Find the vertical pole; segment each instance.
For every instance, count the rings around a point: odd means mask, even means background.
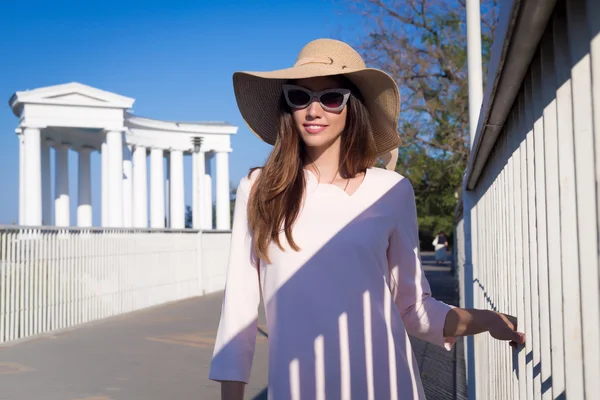
[[[468,68],[469,115],[470,137],[470,143],[472,148],[474,142],[480,110],[482,103],[483,92],[482,73],[481,29],[480,0],[466,0],[467,26],[467,46]]]
[[[466,0],[467,40],[468,75],[470,144],[472,152],[476,134],[483,94],[482,69],[480,0]],[[465,297],[464,303],[466,308],[474,308],[474,279],[475,275],[473,270],[476,250],[472,245],[472,235],[476,230],[477,218],[475,210],[476,200],[476,194],[467,190],[467,183],[466,178],[463,187],[463,200],[465,259],[463,281]],[[466,337],[465,356],[467,369],[468,399],[477,399],[475,363],[475,341],[473,336]]]

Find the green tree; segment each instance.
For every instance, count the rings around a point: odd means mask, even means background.
[[[191,206],[187,205],[186,204],[185,219],[185,228],[190,229],[193,227],[193,217],[192,210]]]
[[[391,75],[399,85],[402,100],[399,129],[402,141],[396,170],[410,179],[415,189],[421,234],[425,240],[441,230],[451,234],[453,225],[453,214],[464,171],[468,162],[470,142],[469,137],[468,91],[465,0],[345,0],[350,10],[363,16],[367,35],[362,35],[355,45],[369,66],[383,69]],[[482,47],[485,76],[498,15],[498,0],[482,0]]]
[[[421,147],[414,146],[412,147],[402,147],[399,151],[399,159],[396,170],[410,179],[415,191],[417,210],[421,234],[428,239],[436,234],[441,230],[449,234],[453,231],[453,218],[459,189],[462,179],[462,170],[456,167],[456,161],[451,157],[431,157],[426,154],[426,150]],[[422,244],[428,246],[431,241]]]

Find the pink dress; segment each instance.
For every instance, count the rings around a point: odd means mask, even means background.
[[[258,307],[262,289],[268,330],[269,360],[269,399],[425,399],[420,376],[407,333],[450,350],[455,339],[442,336],[446,315],[452,307],[433,298],[421,267],[414,191],[409,181],[397,173],[371,167],[356,192],[350,195],[335,185],[319,184],[312,172],[306,171],[306,198],[292,234],[301,251],[290,249],[283,239],[284,251],[272,243],[270,250],[271,264],[252,262],[251,249],[252,240],[247,225],[247,200],[254,177],[242,179],[238,187],[226,285],[216,343],[209,378],[213,380],[230,380],[248,382],[255,347]]]

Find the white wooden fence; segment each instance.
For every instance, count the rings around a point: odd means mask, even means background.
[[[0,227],[0,343],[15,340],[157,305],[221,290],[227,260],[230,232],[181,230],[115,230],[64,228],[29,229],[16,227]]]
[[[599,252],[600,206],[598,186],[600,175],[600,0],[506,1],[501,16],[475,142],[465,180],[465,191],[457,216],[455,256],[461,285],[463,306],[492,309],[518,316],[520,329],[527,333],[527,344],[523,350],[512,352],[505,343],[497,342],[488,335],[480,335],[468,341],[466,348],[470,398],[487,399],[600,399],[600,307]]]

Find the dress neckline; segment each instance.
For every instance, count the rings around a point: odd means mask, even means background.
[[[317,187],[324,187],[331,188],[335,191],[339,192],[345,196],[350,199],[356,197],[363,189],[367,182],[368,177],[370,176],[370,172],[371,168],[366,168],[363,179],[360,184],[352,194],[347,193],[345,190],[334,184],[328,183],[322,183],[318,181],[318,179],[313,172],[305,168],[304,171],[308,174],[308,179],[312,181]]]

